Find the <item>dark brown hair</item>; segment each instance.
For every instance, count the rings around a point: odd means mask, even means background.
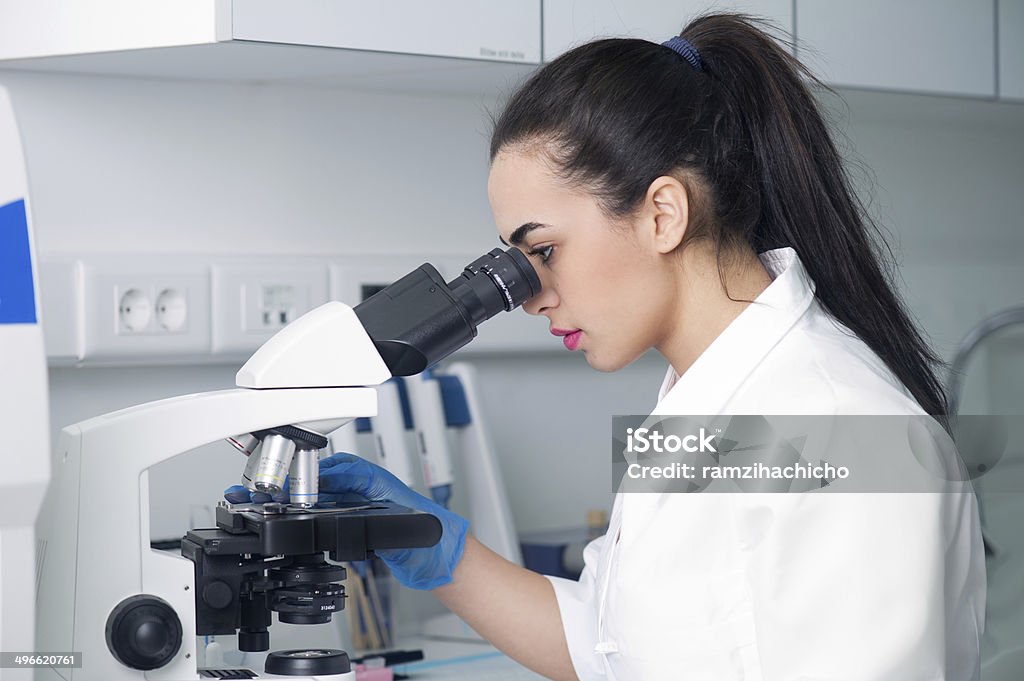
[[[537,71],[512,97],[495,122],[490,149],[491,159],[509,145],[542,144],[567,181],[590,190],[611,217],[626,217],[637,209],[654,179],[667,174],[679,178],[694,201],[692,235],[713,237],[720,257],[736,244],[747,244],[757,252],[792,246],[816,285],[816,298],[826,311],[865,342],[904,385],[927,413],[945,418],[946,399],[935,369],[941,364],[916,327],[886,274],[893,255],[855,192],[809,83],[825,87],[770,34],[764,22],[744,15],[717,12],[696,18],[680,33],[699,53],[704,67],[698,70],[668,47],[638,39],[602,39],[574,48]]]

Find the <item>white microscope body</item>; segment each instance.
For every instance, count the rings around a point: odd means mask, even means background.
[[[186,558],[150,548],[148,468],[193,448],[239,434],[291,423],[324,435],[357,417],[376,415],[376,393],[373,387],[327,387],[341,385],[374,386],[391,375],[351,308],[339,303],[327,303],[286,328],[259,350],[237,374],[238,389],[188,395],[136,406],[75,424],[62,430],[58,453],[58,465],[41,529],[45,544],[38,600],[40,650],[82,652],[83,668],[53,670],[53,678],[110,680],[143,678],[143,672],[122,665],[109,651],[105,633],[111,612],[125,599],[143,593],[166,602],[180,618],[181,640],[179,652],[165,666],[144,672],[147,679],[197,679],[194,564]]]
[[[115,681],[121,679],[181,680],[198,678],[196,639],[200,619],[205,627],[225,613],[217,625],[243,634],[230,615],[240,609],[246,618],[237,582],[210,580],[215,570],[277,565],[276,559],[323,558],[321,529],[336,519],[336,544],[362,549],[430,546],[440,538],[440,522],[431,516],[409,510],[370,526],[378,509],[368,509],[363,531],[350,520],[359,509],[285,509],[271,520],[266,505],[255,511],[218,510],[218,529],[190,531],[183,541],[183,557],[150,548],[149,468],[202,445],[241,434],[296,427],[318,439],[356,418],[377,415],[377,386],[392,376],[415,375],[466,344],[476,335],[476,326],[499,312],[512,310],[541,289],[538,277],[518,249],[494,250],[470,264],[461,276],[446,284],[434,268],[425,264],[354,308],[335,301],[309,312],[277,334],[254,354],[236,375],[238,389],[181,396],[129,408],[68,426],[61,434],[54,477],[40,521],[37,650],[81,652],[81,668],[43,669],[38,678]],[[291,669],[287,678],[340,681],[354,678],[354,672],[303,675]],[[258,538],[251,526],[260,526],[263,551],[231,551]],[[304,547],[286,552],[276,548],[294,545]],[[277,678],[262,672],[254,678]],[[221,512],[232,521],[222,525]]]

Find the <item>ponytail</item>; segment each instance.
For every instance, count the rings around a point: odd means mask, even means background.
[[[496,122],[491,142],[491,160],[507,145],[543,142],[566,179],[588,188],[612,217],[627,217],[640,205],[651,182],[661,175],[677,176],[691,195],[692,217],[686,240],[713,237],[721,255],[742,244],[759,252],[782,247],[793,247],[816,285],[815,297],[824,310],[865,342],[927,412],[945,421],[946,400],[935,370],[941,363],[916,328],[882,266],[892,264],[891,250],[855,193],[819,107],[806,83],[826,88],[752,17],[717,13],[698,17],[666,46],[635,39],[600,39],[569,51],[540,70],[514,95]]]

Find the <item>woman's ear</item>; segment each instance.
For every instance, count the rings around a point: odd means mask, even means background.
[[[654,230],[650,235],[657,252],[664,254],[673,252],[683,241],[689,222],[689,203],[686,188],[675,178],[664,175],[653,180],[648,190],[645,203],[646,210]]]

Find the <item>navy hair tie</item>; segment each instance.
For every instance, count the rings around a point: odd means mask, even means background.
[[[693,45],[687,39],[677,36],[675,36],[662,43],[662,45],[671,49],[681,56],[696,70],[700,72],[704,72],[704,65],[699,53]]]

